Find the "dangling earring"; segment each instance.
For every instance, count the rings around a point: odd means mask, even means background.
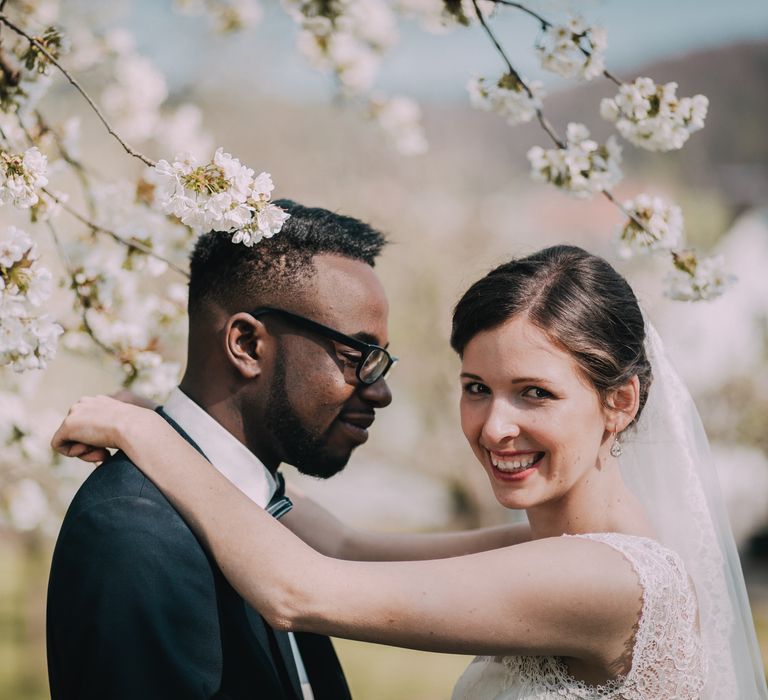
[[[619,439],[616,435],[616,433],[612,433],[613,438],[613,442],[610,448],[610,452],[611,456],[617,458],[621,456],[622,452],[622,447],[620,443]]]

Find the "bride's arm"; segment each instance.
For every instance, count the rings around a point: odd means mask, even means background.
[[[304,630],[361,640],[436,651],[483,654],[554,654],[602,661],[606,651],[631,638],[641,595],[634,571],[618,552],[595,542],[566,538],[543,540],[458,558],[413,562],[374,563],[333,560],[313,550],[235,488],[154,412],[102,398],[79,401],[54,437],[54,447],[75,456],[91,445],[118,447],[165,493],[214,556],[228,580],[275,628]]]
[[[308,544],[319,552],[335,558],[362,561],[401,561],[435,559],[462,555],[504,547],[530,540],[530,529],[528,523],[518,523],[465,531],[442,533],[380,533],[352,528],[341,521],[326,509],[300,491],[289,485],[288,494],[294,504],[294,509],[282,518],[281,522]]]

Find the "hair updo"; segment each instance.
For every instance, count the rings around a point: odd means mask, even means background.
[[[652,370],[645,351],[645,323],[636,298],[627,281],[606,261],[577,247],[560,245],[544,249],[529,256],[501,264],[471,286],[456,305],[453,316],[451,346],[461,356],[470,340],[478,333],[498,327],[518,314],[525,313],[530,321],[546,333],[550,340],[570,353],[604,402],[609,393],[637,375],[640,387],[637,420],[645,404],[652,379]]]

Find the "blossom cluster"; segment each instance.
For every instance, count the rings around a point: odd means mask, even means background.
[[[270,201],[274,187],[270,174],[263,172],[254,177],[254,170],[241,164],[239,160],[219,148],[211,161],[203,164],[190,154],[178,154],[172,163],[161,159],[149,172],[146,179],[155,186],[155,203],[162,212],[178,217],[183,223],[200,232],[212,230],[233,233],[233,242],[250,246],[279,232],[289,215],[281,208]]]
[[[634,252],[645,252],[668,251],[679,248],[683,242],[683,216],[679,207],[666,201],[659,197],[652,197],[646,194],[641,194],[633,199],[623,202],[624,209],[631,215],[619,233],[619,242],[625,255],[630,255]]]
[[[614,137],[609,137],[605,145],[601,145],[589,138],[589,132],[583,124],[569,123],[567,129],[567,140],[564,148],[545,149],[537,146],[530,149],[527,155],[532,167],[531,175],[534,179],[550,183],[578,197],[587,197],[594,193],[609,189],[623,177],[620,169],[621,157],[621,149]]]
[[[50,272],[39,264],[39,257],[34,242],[24,231],[12,226],[7,228],[0,240],[0,365],[5,365],[16,371],[44,368],[56,353],[58,338],[63,329],[44,314],[40,314],[40,309],[51,295],[52,279]]]
[[[313,67],[319,70],[333,72],[345,94],[352,95],[363,93],[371,88],[379,68],[382,53],[397,41],[397,24],[391,6],[384,0],[283,0],[284,7],[301,28],[298,46]]]
[[[69,247],[68,256],[73,264],[71,287],[75,293],[80,311],[79,319],[68,324],[69,329],[63,340],[64,346],[73,352],[87,352],[93,350],[93,341],[115,358],[123,373],[123,384],[157,400],[163,400],[178,380],[179,363],[163,360],[162,348],[182,342],[186,307],[186,291],[183,285],[171,284],[164,287],[154,284],[154,290],[149,292],[135,271],[125,268],[126,257],[123,248],[116,245],[93,247],[82,241]]]
[[[607,38],[604,29],[598,26],[588,26],[579,17],[573,17],[565,24],[560,25],[552,24],[545,28],[537,46],[537,50],[542,68],[571,79],[590,80],[602,74],[605,69],[604,60],[604,53],[607,46]]]
[[[622,84],[617,95],[612,98],[603,98],[600,109],[603,118],[614,123],[622,136],[635,145],[651,151],[667,151],[680,149],[688,139],[691,133],[703,128],[708,108],[708,99],[703,95],[681,98],[676,97],[677,84],[673,82],[657,85],[650,78],[638,77],[633,83]]]
[[[26,209],[36,205],[40,198],[40,189],[48,185],[47,170],[47,158],[35,147],[27,149],[23,154],[11,154],[0,150],[0,204],[10,204],[19,208]]]
[[[674,254],[674,268],[666,278],[667,287],[665,293],[671,299],[682,301],[693,301],[710,300],[720,296],[735,283],[736,278],[725,270],[725,262],[723,257],[719,255],[703,258],[699,258],[695,251],[689,250]]]
[[[540,80],[527,83],[530,94],[519,78],[507,72],[493,85],[487,84],[484,78],[474,78],[467,84],[471,105],[481,110],[494,112],[505,118],[508,124],[512,126],[530,121],[536,116],[536,111],[541,108],[541,100],[544,94]]]

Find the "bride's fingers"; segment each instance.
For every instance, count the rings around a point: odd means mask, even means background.
[[[92,447],[87,451],[79,455],[78,458],[84,461],[92,463],[101,463],[110,457],[110,453],[106,448],[96,447]]]

